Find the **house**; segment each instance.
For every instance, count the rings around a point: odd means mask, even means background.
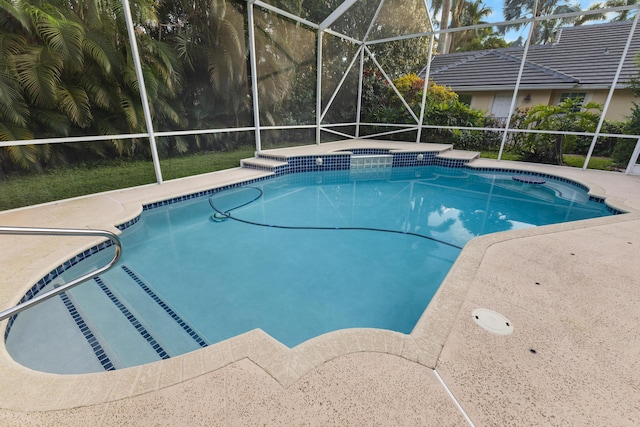
[[[582,98],[584,102],[593,101],[604,105],[632,26],[632,20],[612,23],[561,28],[552,44],[530,46],[525,62],[517,100],[517,108],[525,108],[540,104],[556,105],[566,98]],[[438,84],[451,88],[464,100],[469,102],[472,107],[486,111],[496,118],[507,118],[525,47],[508,48],[437,55],[433,56],[429,77]],[[628,88],[629,79],[638,75],[639,68],[635,61],[640,48],[640,27],[635,32],[606,115],[606,119],[621,120],[630,115],[633,101],[639,102]],[[426,67],[419,73],[424,79]]]

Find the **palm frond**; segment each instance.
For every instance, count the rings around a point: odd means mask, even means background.
[[[163,98],[159,98],[153,105],[154,121],[159,121],[171,123],[171,124],[181,126],[186,126],[186,120],[184,116],[184,112],[182,111],[180,103],[171,102]]]
[[[44,109],[31,107],[31,116],[32,122],[30,127],[38,130],[38,137],[56,137],[69,136],[71,132],[71,123],[66,115],[59,112],[53,109]]]
[[[93,73],[90,67],[86,72],[79,76],[79,83],[89,96],[92,104],[102,109],[109,111],[115,111],[118,105],[114,103],[113,85],[100,79],[99,73]]]
[[[113,122],[112,118],[106,116],[102,114],[95,114],[96,120],[95,125],[100,135],[114,135],[118,134],[123,133],[123,130],[116,126]]]
[[[133,153],[133,148],[131,144],[128,140],[116,139],[118,140],[111,140],[109,141],[115,150],[120,156],[129,155]]]
[[[161,79],[158,78],[151,67],[152,66],[147,65],[143,65],[143,77],[146,90],[149,101],[152,105],[158,98],[158,95],[162,84]],[[139,84],[136,82],[136,86]]]
[[[23,36],[6,32],[0,34],[0,63],[8,64],[11,57],[20,53],[23,46],[27,43]]]
[[[19,126],[25,126],[29,115],[29,109],[20,91],[18,82],[14,80],[12,76],[5,75],[0,72],[0,120],[5,120]]]
[[[19,9],[14,6],[10,1],[0,0],[0,11],[3,11],[5,16],[9,17],[20,25],[21,28],[26,31],[29,31],[30,26],[28,17]]]
[[[97,64],[105,75],[111,75],[113,71],[112,59],[105,48],[102,38],[100,35],[93,33],[87,33],[83,39],[82,44],[83,52]]]
[[[59,84],[57,94],[58,104],[58,108],[67,115],[72,122],[81,127],[86,127],[90,124],[92,119],[89,96],[85,90],[76,86],[67,86],[63,84]]]
[[[19,81],[21,86],[25,91],[29,99],[35,104],[53,106],[55,102],[56,87],[61,78],[63,66],[63,61],[61,57],[52,53],[46,46],[30,46],[26,52],[15,56],[15,66]]]
[[[82,48],[84,35],[84,28],[79,23],[68,20],[58,11],[55,16],[35,7],[31,6],[26,9],[31,17],[38,35],[52,50],[63,57],[65,63],[75,70],[80,70],[83,60]]]
[[[9,157],[14,164],[25,170],[34,169],[40,169],[39,165],[40,155],[37,145],[15,145],[4,148],[8,151]],[[4,133],[2,128],[2,124],[0,124],[0,134]]]
[[[185,64],[189,70],[194,70],[194,59],[191,50],[191,44],[189,38],[185,33],[180,33],[176,38],[174,44],[174,48],[176,51],[178,56]]]
[[[175,137],[174,138],[174,143],[176,152],[180,153],[184,153],[188,152],[189,148],[189,144],[187,139],[181,136],[177,136]]]
[[[139,87],[139,83],[137,77],[135,68],[133,63],[128,63],[123,70],[123,76],[124,82],[127,88],[131,89],[136,95],[140,93]]]
[[[139,109],[139,102],[135,102],[128,94],[122,93],[120,99],[120,107],[124,114],[126,122],[131,132],[139,132],[145,130],[145,126],[142,113]]]
[[[182,78],[182,70],[180,62],[173,47],[165,43],[150,39],[149,40],[148,47],[155,59],[153,63],[155,67],[160,74],[165,85],[171,88],[172,91],[178,91]]]
[[[30,130],[25,127],[15,125],[15,124],[0,121],[0,141],[13,141],[33,139],[33,135]]]

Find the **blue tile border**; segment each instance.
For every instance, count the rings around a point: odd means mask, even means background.
[[[109,298],[129,321],[139,333],[152,347],[161,359],[168,359],[170,356],[144,327],[127,308],[111,291],[104,283],[100,277],[95,277],[94,280]]]
[[[589,189],[588,187],[573,180],[545,173],[539,172],[518,170],[518,169],[497,168],[479,167],[475,167],[468,165],[463,166],[473,171],[490,172],[509,173],[553,180],[571,185],[588,193]],[[613,215],[617,215],[626,213],[610,206],[606,204],[605,198],[593,195],[589,195],[589,200],[605,205],[606,210]]]
[[[64,292],[59,295],[65,306],[92,349],[94,354],[101,364],[105,371],[110,371],[116,369],[99,342],[95,336],[91,331],[78,311],[65,292]]]
[[[470,166],[466,166],[471,170],[485,172],[490,172],[511,173],[521,175],[533,176],[537,177],[550,179],[572,185],[588,193],[589,188],[575,181],[568,179],[545,173],[530,171],[525,171],[516,169],[498,168],[476,167]]]
[[[143,211],[145,211],[173,204],[206,196],[208,196],[223,190],[240,187],[263,181],[271,178],[271,176],[264,177],[243,181],[225,186],[202,191],[172,198],[143,205]],[[123,230],[137,223],[140,218],[139,214],[136,218],[116,226],[119,230]]]
[[[190,325],[189,325],[176,313],[159,297],[131,270],[123,264],[121,267],[131,278],[133,280],[168,314],[178,323],[199,346],[203,348],[208,346],[205,340],[196,333]]]
[[[437,158],[438,151],[393,152],[389,149],[354,149],[352,150],[343,150],[345,154],[315,155],[288,157],[276,156],[265,154],[259,154],[260,158],[287,162],[287,165],[273,167],[253,165],[245,166],[250,169],[273,172],[275,176],[305,172],[333,171],[346,170],[350,169],[351,154],[358,155],[393,155],[393,167],[427,166],[432,165],[448,165],[459,168],[466,164],[470,160],[457,160],[451,161]],[[269,176],[243,181],[225,186],[202,191],[147,204],[143,205],[143,211],[165,206],[214,194],[221,191],[244,186],[270,179],[273,177]],[[140,215],[133,219],[116,226],[119,230],[123,230],[139,222]],[[322,159],[322,164],[318,165],[315,160]]]

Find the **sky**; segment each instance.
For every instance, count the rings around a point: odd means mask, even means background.
[[[484,19],[488,22],[497,22],[504,21],[504,17],[502,12],[504,1],[502,0],[483,0],[484,4],[492,9],[494,14]],[[524,28],[518,31],[509,31],[505,37],[507,41],[515,40],[522,35],[523,40],[527,35],[527,29]],[[569,1],[569,4],[579,4],[583,10],[588,9],[593,4],[599,2],[598,0],[581,0],[579,1]],[[564,4],[561,0],[558,4]],[[607,0],[602,0],[601,3]]]

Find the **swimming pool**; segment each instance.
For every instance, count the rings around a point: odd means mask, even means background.
[[[354,176],[347,171],[293,174],[280,177],[149,210],[122,234],[125,256],[118,266],[93,283],[83,284],[58,300],[48,301],[18,316],[6,337],[8,350],[19,363],[45,371],[56,365],[57,372],[86,372],[137,365],[191,351],[258,327],[290,347],[332,330],[354,327],[373,327],[409,333],[459,253],[459,248],[476,235],[608,215],[606,205],[590,200],[584,188],[548,176],[543,184],[514,179],[514,174],[432,166],[413,168],[396,168],[384,176]],[[82,263],[62,273],[58,281],[76,275]],[[105,250],[89,258],[93,264],[110,254]],[[232,218],[219,218],[226,211]],[[40,355],[47,354],[46,363]]]

